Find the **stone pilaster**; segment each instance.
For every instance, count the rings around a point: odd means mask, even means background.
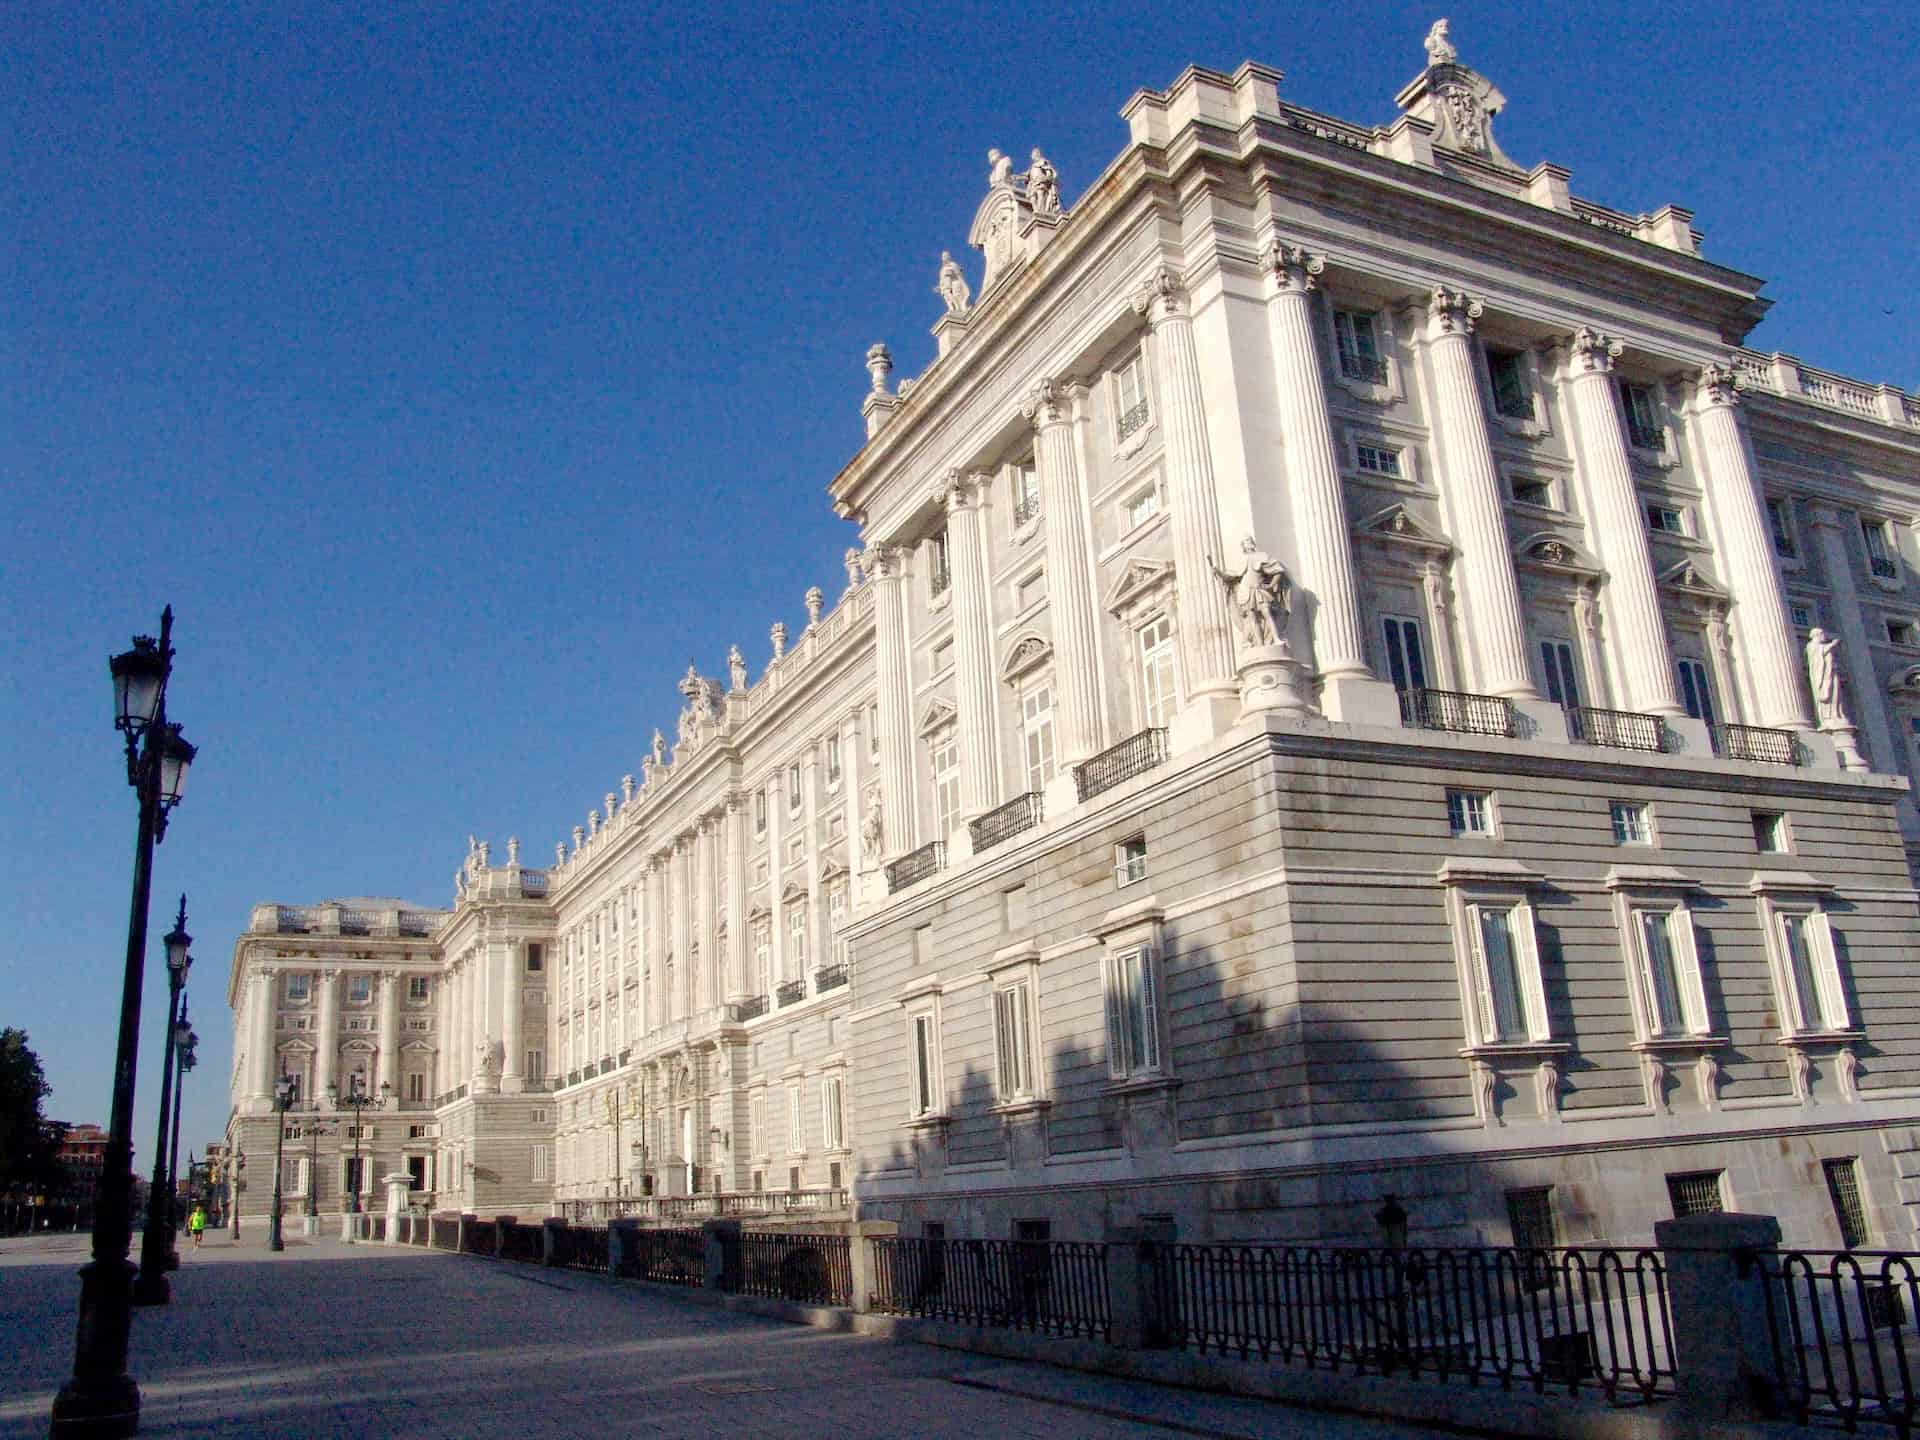
[[[277,1069],[275,1048],[276,974],[256,963],[250,983],[252,991],[252,1026],[249,1097],[255,1114],[270,1110]]]
[[[1443,287],[1433,290],[1428,307],[1427,347],[1435,400],[1434,426],[1442,463],[1438,485],[1451,518],[1451,530],[1459,552],[1458,579],[1464,633],[1472,663],[1472,688],[1518,700],[1539,699],[1531,674],[1524,621],[1510,542],[1505,529],[1502,485],[1494,457],[1477,379],[1472,334],[1481,306],[1477,300]]]
[[[1622,708],[1671,717],[1684,716],[1660,604],[1645,519],[1625,441],[1613,375],[1613,361],[1622,350],[1619,342],[1583,326],[1569,344],[1567,388],[1589,508],[1589,533],[1608,577],[1601,595]]]
[[[940,488],[946,510],[952,590],[957,725],[964,798],[962,818],[971,819],[993,808],[999,801],[999,772],[996,741],[988,586],[981,504],[991,479],[983,474],[965,476],[951,470]]]
[[[1706,367],[1697,378],[1692,419],[1707,489],[1723,549],[1721,571],[1735,604],[1730,618],[1737,652],[1745,667],[1750,712],[1758,725],[1805,730],[1813,724],[1799,679],[1804,662],[1796,644],[1760,490],[1751,468],[1738,416],[1735,373],[1730,366]]]
[[[1097,625],[1091,567],[1086,540],[1088,524],[1073,433],[1069,387],[1058,381],[1042,380],[1023,404],[1023,412],[1036,429],[1036,464],[1046,522],[1047,596],[1053,617],[1054,671],[1058,689],[1056,719],[1059,754],[1062,771],[1103,748],[1097,668]]]
[[[649,1021],[650,1028],[660,1028],[671,1019],[670,1001],[667,986],[666,962],[672,946],[671,919],[667,896],[668,866],[669,853],[662,852],[651,856],[648,865],[649,901],[651,919],[652,975]]]
[[[378,1045],[379,1049],[379,1072],[376,1085],[383,1083],[392,1087],[390,1092],[396,1103],[401,1098],[401,1080],[399,1066],[400,1029],[399,1014],[399,988],[403,981],[402,973],[394,969],[380,972]]]
[[[503,1093],[522,1093],[525,1087],[524,1050],[524,942],[502,946],[503,984],[502,1042],[503,1046],[500,1086]]]
[[[315,1047],[314,1094],[311,1098],[317,1104],[327,1096],[330,1088],[337,1083],[337,1067],[340,1038],[340,971],[331,968],[320,971],[318,991],[318,1016],[313,1039]]]
[[[915,848],[917,830],[913,766],[912,691],[903,558],[897,548],[889,546],[869,550],[867,572],[875,592],[875,643],[881,742],[879,765],[883,799],[883,856],[898,856]],[[775,961],[779,961],[779,926],[775,925]]]
[[[451,1088],[467,1082],[470,1057],[467,1023],[468,1013],[466,1002],[467,986],[467,969],[465,958],[456,958],[450,966],[447,989],[448,1083]]]
[[[692,921],[690,837],[683,833],[675,839],[671,854],[669,873],[669,902],[672,920],[673,981],[668,999],[670,1020],[690,1014]]]
[[[689,887],[689,912],[691,924],[690,957],[697,951],[699,963],[690,966],[688,978],[688,1013],[704,1010],[717,999],[717,965],[713,941],[713,891],[715,827],[711,816],[701,816],[696,822],[691,838]]]
[[[1832,597],[1831,620],[1839,638],[1844,685],[1841,701],[1844,712],[1866,736],[1868,764],[1888,774],[1901,774],[1898,750],[1884,692],[1876,679],[1856,581],[1855,563],[1848,551],[1844,533],[1859,522],[1823,502],[1810,506],[1809,517],[1820,556],[1820,563]],[[1804,658],[1800,662],[1804,674]]]
[[[730,999],[743,1000],[751,995],[751,982],[748,974],[751,952],[746,917],[747,868],[745,855],[747,818],[745,798],[737,792],[729,792],[725,804],[726,913],[728,941],[726,990]]]
[[[1216,485],[1188,293],[1180,273],[1163,264],[1132,295],[1133,308],[1145,317],[1155,339],[1168,511],[1175,567],[1176,610],[1186,683],[1191,699],[1232,699],[1236,693],[1228,598],[1214,567],[1224,559]]]

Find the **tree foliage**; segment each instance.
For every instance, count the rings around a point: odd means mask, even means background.
[[[45,1185],[54,1175],[55,1157],[66,1128],[46,1121],[40,1104],[51,1091],[40,1062],[24,1030],[8,1027],[0,1030],[0,1191]]]

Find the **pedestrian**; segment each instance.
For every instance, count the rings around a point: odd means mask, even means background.
[[[188,1227],[194,1248],[200,1249],[207,1220],[206,1213],[202,1205],[196,1201],[191,1211],[188,1220]]]

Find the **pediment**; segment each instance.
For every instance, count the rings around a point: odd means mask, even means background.
[[[403,1053],[432,1054],[435,1048],[431,1043],[423,1040],[412,1040],[402,1044],[401,1049]]]
[[[1053,655],[1053,647],[1047,639],[1036,632],[1029,631],[1017,638],[1008,648],[1000,668],[1001,679],[1010,685],[1017,683],[1020,678],[1050,662]]]
[[[1602,573],[1599,564],[1591,556],[1556,533],[1542,531],[1524,538],[1515,548],[1517,562],[1523,566],[1584,576],[1597,576]]]
[[[993,185],[978,208],[968,233],[968,245],[984,253],[985,263],[977,304],[993,291],[997,284],[1020,267],[1026,258],[1020,237],[1027,207],[1011,185]]]
[[[1363,520],[1357,528],[1361,536],[1383,542],[1406,545],[1440,554],[1450,554],[1453,546],[1412,513],[1404,503],[1396,502]]]
[[[953,702],[944,697],[936,696],[931,699],[922,710],[916,728],[916,733],[924,737],[954,722],[957,715],[957,709]]]
[[[1729,599],[1727,591],[1698,568],[1691,558],[1681,560],[1660,572],[1658,580],[1661,587],[1695,598],[1723,603]]]
[[[797,880],[790,880],[783,889],[781,897],[783,905],[803,902],[809,898],[809,893],[806,887]]]
[[[848,867],[841,858],[830,853],[823,857],[818,877],[821,882],[831,882],[848,874]]]
[[[1128,560],[1105,594],[1102,603],[1109,613],[1121,617],[1144,599],[1154,594],[1173,577],[1172,562],[1141,557]]]
[[[769,906],[764,903],[755,903],[748,908],[747,918],[749,925],[770,920],[771,912]]]
[[[315,1046],[309,1041],[301,1039],[291,1039],[279,1043],[277,1050],[282,1052],[304,1054],[310,1055],[315,1053]]]

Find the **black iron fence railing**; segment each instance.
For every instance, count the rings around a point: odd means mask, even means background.
[[[1023,1329],[1062,1335],[1107,1338],[1110,1322],[1105,1245],[1100,1243],[876,1237],[872,1239],[874,1292],[869,1298],[873,1311],[974,1325]]]
[[[436,1216],[430,1220],[429,1225],[431,1248],[452,1251],[458,1248],[459,1223],[457,1218]]]
[[[1022,496],[1016,500],[1013,511],[1013,523],[1016,529],[1023,527],[1032,522],[1041,512],[1040,498],[1037,491]]]
[[[804,981],[798,979],[781,982],[776,988],[775,995],[778,1006],[784,1007],[797,1003],[805,998],[806,990]]]
[[[1664,726],[1659,716],[1591,707],[1575,706],[1566,711],[1572,739],[1595,746],[1658,752],[1664,749]]]
[[[1015,835],[1038,825],[1042,818],[1042,794],[1036,791],[1023,794],[968,823],[974,852],[980,853]]]
[[[681,1227],[625,1230],[622,1239],[622,1263],[618,1273],[623,1277],[698,1288],[705,1282],[705,1239],[701,1229]]]
[[[522,1222],[516,1220],[502,1221],[499,1227],[499,1258],[524,1262],[541,1263],[544,1258],[544,1239],[542,1225]]]
[[[815,974],[814,988],[816,993],[820,993],[847,985],[849,978],[849,969],[845,963],[839,963],[818,969]]]
[[[1538,1251],[1484,1249],[1384,1250],[1176,1244],[1154,1247],[1152,1261],[1158,1313],[1167,1343],[1177,1348],[1360,1373],[1397,1373],[1533,1389],[1596,1390],[1612,1403],[1641,1402],[1673,1394],[1673,1342],[1662,1258],[1656,1250],[1571,1249]]]
[[[1141,400],[1119,415],[1117,426],[1118,440],[1125,440],[1148,422],[1150,415],[1149,401]]]
[[[889,894],[906,888],[945,867],[945,842],[936,840],[920,847],[892,862],[885,868]]]
[[[754,996],[738,1003],[736,1011],[738,1019],[742,1022],[756,1018],[767,1013],[769,1007],[768,998],[765,994]]]
[[[492,1222],[470,1221],[463,1226],[461,1233],[461,1252],[493,1258],[497,1256],[496,1237],[496,1226]]]
[[[852,1274],[849,1237],[845,1235],[769,1233],[741,1233],[737,1267],[731,1264],[722,1272],[721,1288],[732,1292],[812,1304],[843,1305],[851,1304]]]
[[[1716,750],[1723,758],[1761,763],[1795,766],[1800,762],[1798,738],[1790,730],[1731,724],[1722,724],[1713,728],[1713,739]]]
[[[556,1261],[567,1268],[605,1274],[609,1269],[608,1232],[605,1228],[567,1226],[556,1239]]]
[[[1387,366],[1384,359],[1357,353],[1348,352],[1340,354],[1339,365],[1342,376],[1347,379],[1373,384],[1386,384]]]
[[[1872,557],[1870,561],[1870,571],[1876,577],[1892,579],[1897,578],[1898,570],[1896,562],[1890,558],[1880,557]]]
[[[1429,729],[1472,734],[1511,737],[1515,730],[1514,710],[1510,701],[1503,697],[1417,687],[1400,690],[1399,695],[1401,717],[1403,724]]]
[[[1165,762],[1168,754],[1167,731],[1163,728],[1149,728],[1127,738],[1076,766],[1073,771],[1078,799],[1083,802]]]
[[[1920,1310],[1920,1256],[1885,1252],[1786,1252],[1761,1255],[1775,1374],[1784,1392],[1779,1398],[1801,1424],[1838,1421],[1850,1432],[1863,1423],[1892,1426],[1903,1440],[1913,1434],[1916,1417],[1915,1371],[1920,1368],[1920,1348],[1913,1331]]]

